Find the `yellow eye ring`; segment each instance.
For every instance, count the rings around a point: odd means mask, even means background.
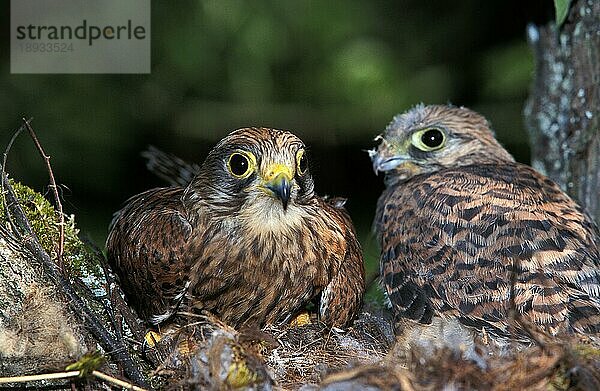
[[[446,136],[445,132],[441,129],[433,127],[419,130],[412,134],[411,139],[411,144],[420,150],[427,152],[438,150],[444,147],[446,143]]]
[[[227,168],[230,174],[236,178],[241,179],[248,177],[256,168],[256,160],[255,156],[251,153],[246,151],[236,151],[229,156],[227,163]]]
[[[308,168],[308,160],[306,156],[305,151],[304,149],[299,149],[296,154],[296,162],[297,167],[296,167],[298,175],[301,176],[305,174],[307,172]]]

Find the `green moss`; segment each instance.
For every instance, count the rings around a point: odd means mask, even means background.
[[[589,368],[593,368],[593,363],[600,361],[600,349],[592,345],[583,343],[576,343],[568,352],[558,366],[549,384],[549,390],[556,391],[566,391],[574,388],[569,373],[573,367],[579,367],[584,369]],[[594,373],[594,370],[589,371]]]
[[[578,357],[582,358],[586,360],[591,360],[593,361],[600,360],[600,348],[589,344],[580,343],[575,346],[574,351]]]
[[[55,260],[57,257],[60,234],[60,221],[57,213],[52,205],[46,198],[29,187],[18,182],[10,180],[11,185],[32,228],[44,250]],[[90,249],[78,238],[79,231],[75,224],[74,215],[64,215],[64,246],[63,261],[69,272],[78,277],[91,281],[91,288],[96,288],[97,279],[102,276],[102,271]],[[0,198],[0,221],[3,225],[8,223],[5,213],[4,200]]]
[[[103,365],[107,358],[101,354],[97,351],[95,351],[86,354],[82,357],[76,362],[67,366],[64,371],[81,371],[79,377],[84,377],[89,375],[94,371],[99,369]]]

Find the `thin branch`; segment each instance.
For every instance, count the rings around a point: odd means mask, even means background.
[[[121,318],[123,319],[135,337],[139,339],[143,339],[145,334],[144,327],[139,323],[139,318],[127,304],[123,299],[124,293],[115,279],[113,274],[110,270],[106,258],[97,245],[87,238],[82,238],[85,244],[93,251],[95,256],[103,271],[106,283],[105,288],[108,296],[108,300],[113,311],[114,319],[110,319],[118,326],[117,334],[120,339],[122,337],[121,322]]]
[[[105,381],[107,381],[125,389],[130,389],[136,391],[146,391],[146,389],[136,386],[131,383],[118,379],[103,373],[96,370],[94,370],[93,372],[92,370],[92,375]]]
[[[106,264],[106,260],[101,250],[87,237],[82,239],[82,240],[92,251],[103,272],[105,282],[104,287],[107,298],[102,300],[102,305],[106,312],[110,320],[117,335],[117,338],[122,339],[123,335],[121,321],[117,319],[117,315],[113,299],[113,291],[112,286],[114,281],[111,276]]]
[[[81,377],[82,371],[76,370],[78,371],[73,371],[32,375],[28,375],[8,377],[0,377],[0,384],[15,383],[21,383],[45,380],[51,380]],[[146,389],[136,386],[129,382],[124,381],[99,371],[95,370],[90,373],[103,381],[108,382],[123,388],[138,391],[146,391]]]
[[[22,125],[13,135],[10,140],[3,154],[2,173],[3,174],[5,173],[5,169],[7,160],[8,153],[9,153],[16,139],[25,128],[25,125]]]
[[[20,383],[37,381],[46,380],[61,379],[78,377],[81,371],[70,371],[66,372],[52,373],[33,375],[28,375],[9,377],[0,377],[0,384],[15,383]]]
[[[16,139],[25,128],[23,124],[13,135],[10,140],[3,154],[3,160],[1,170],[1,174],[4,179],[6,173],[6,169],[7,157]],[[12,227],[12,223],[10,213],[8,213],[8,205],[6,201],[5,193],[4,188],[4,181],[0,182],[0,187],[2,195],[2,200],[4,207],[5,211],[5,215]]]
[[[46,274],[52,281],[66,296],[73,311],[83,322],[96,338],[98,342],[106,352],[110,354],[123,365],[125,372],[129,378],[139,384],[146,386],[146,381],[137,366],[133,361],[122,341],[116,339],[107,331],[98,318],[85,303],[40,244],[33,230],[18,201],[5,173],[2,180],[5,191],[7,211],[14,219],[16,223],[13,227],[17,236],[23,243],[25,247],[30,253],[44,268]]]
[[[58,189],[50,162],[50,156],[46,154],[30,124],[31,119],[29,120],[22,118],[24,125],[27,129],[40,155],[44,159],[48,171],[50,184],[48,186],[52,189],[57,209],[59,220],[59,245],[57,255],[59,269],[64,273],[63,257],[65,240],[64,229],[65,224],[62,204],[58,193]]]
[[[7,245],[12,251],[17,252],[23,252],[23,249],[19,241],[7,227],[1,224],[0,225],[0,238],[4,239]]]

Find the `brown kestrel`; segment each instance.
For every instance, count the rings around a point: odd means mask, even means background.
[[[418,105],[404,114],[396,116],[380,137],[381,143],[371,154],[374,170],[385,173],[386,189],[378,201],[375,227],[381,246],[381,272],[387,293],[397,316],[429,324],[434,316],[452,319],[499,337],[506,337],[514,333],[509,326],[510,310],[513,305],[523,318],[552,334],[567,332],[595,333],[600,331],[600,242],[598,230],[589,216],[551,180],[529,167],[519,163],[497,142],[485,118],[466,108]],[[517,326],[516,333],[525,337],[526,332]]]
[[[128,299],[143,319],[156,325],[173,315],[182,301],[194,308],[207,310],[234,326],[261,326],[267,323],[284,323],[310,302],[316,302],[321,320],[332,326],[346,326],[358,311],[365,288],[362,254],[350,218],[338,201],[328,201],[315,195],[313,179],[310,174],[305,146],[301,140],[290,132],[265,128],[245,128],[234,131],[219,142],[210,152],[201,167],[176,162],[185,172],[171,181],[179,186],[152,189],[130,198],[114,218],[107,241],[108,259],[119,277]]]

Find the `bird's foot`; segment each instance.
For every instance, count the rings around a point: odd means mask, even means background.
[[[161,340],[165,339],[165,337],[169,336],[173,337],[180,329],[179,325],[173,323],[161,328],[160,326],[158,330],[150,330],[145,334],[144,339],[144,345],[150,348],[155,348],[159,344]]]
[[[177,350],[183,357],[189,356],[195,352],[197,347],[197,346],[192,339],[188,338],[181,340],[177,345]]]
[[[175,349],[181,356],[188,356],[192,354],[196,351],[197,345],[192,337],[181,332],[181,328],[173,326],[168,326],[157,331],[153,330],[149,330],[144,337],[143,347],[142,351],[144,352],[148,349],[159,352],[167,350],[172,353]]]
[[[304,312],[299,313],[295,318],[290,321],[289,325],[292,327],[298,327],[310,324],[312,324],[312,322],[310,318],[310,314],[306,311],[302,311]]]
[[[162,338],[161,334],[155,331],[151,330],[145,334],[144,339],[145,342],[149,347],[154,348],[156,345]]]

